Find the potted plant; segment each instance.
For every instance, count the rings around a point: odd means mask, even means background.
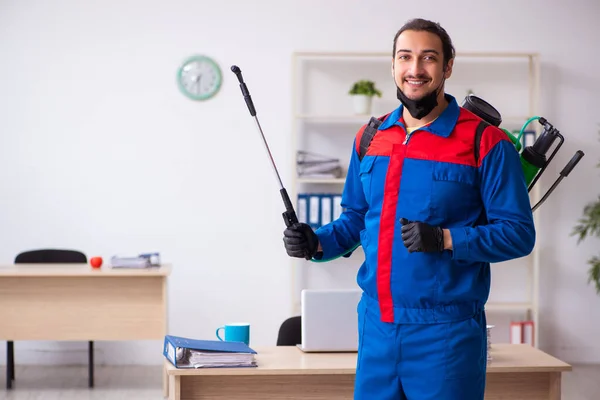
[[[353,84],[349,92],[352,97],[353,101],[354,110],[355,114],[371,114],[372,98],[374,96],[381,97],[382,93],[375,87],[375,82],[368,80],[359,80]]]
[[[584,208],[583,213],[583,217],[578,220],[578,224],[576,225],[572,234],[578,236],[578,244],[587,237],[592,235],[600,238],[600,195],[596,201],[588,203]],[[600,296],[600,257],[594,256],[588,260],[589,267],[588,272],[588,283],[594,283],[596,291]]]

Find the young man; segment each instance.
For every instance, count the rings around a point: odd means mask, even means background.
[[[342,200],[345,210],[339,218],[314,232],[307,224],[297,224],[284,231],[284,243],[289,256],[304,257],[305,251],[315,258],[326,260],[349,252],[361,243],[366,258],[358,273],[357,282],[364,292],[358,308],[359,349],[355,385],[355,399],[482,400],[484,396],[487,350],[485,305],[490,291],[490,263],[526,256],[534,248],[535,234],[530,202],[518,154],[510,140],[500,129],[488,125],[481,138],[478,162],[474,156],[475,134],[480,118],[459,106],[454,97],[445,93],[444,82],[452,75],[454,48],[446,31],[436,23],[416,18],[406,24],[395,35],[391,69],[401,105],[385,117],[362,160],[358,157],[364,126],[356,135]]]

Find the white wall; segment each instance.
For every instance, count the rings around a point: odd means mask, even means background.
[[[291,178],[291,52],[296,51],[390,51],[395,32],[408,18],[420,16],[438,21],[450,32],[458,51],[536,51],[542,55],[542,111],[568,138],[542,183],[547,188],[576,149],[585,149],[587,157],[540,210],[539,245],[542,250],[541,347],[570,361],[600,361],[600,322],[596,312],[600,299],[587,283],[586,260],[597,251],[597,239],[579,246],[569,234],[586,203],[598,196],[598,118],[600,79],[597,73],[600,4],[592,0],[560,1],[451,2],[353,1],[151,1],[129,0],[108,2],[5,0],[0,3],[0,178],[3,190],[0,199],[0,263],[10,263],[20,250],[39,247],[79,247],[90,256],[158,250],[175,268],[170,280],[170,334],[212,338],[216,327],[227,321],[243,320],[251,322],[253,346],[274,344],[278,326],[290,313],[290,264],[282,245],[282,205],[270,165],[229,66],[240,65],[257,108],[258,115],[285,182]],[[174,76],[181,60],[194,53],[210,55],[221,64],[225,80],[219,96],[205,103],[190,102],[178,92]],[[16,343],[18,363],[85,362],[86,343]],[[98,363],[161,363],[160,342],[144,343],[97,343]]]

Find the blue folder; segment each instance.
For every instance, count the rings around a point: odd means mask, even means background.
[[[186,363],[182,363],[183,360],[181,354],[186,350],[217,353],[230,353],[253,354],[257,354],[257,352],[242,342],[231,342],[215,340],[198,340],[170,335],[166,335],[163,348],[163,355],[177,368],[196,368]],[[236,365],[236,367],[253,367],[257,365],[253,362],[246,365]]]

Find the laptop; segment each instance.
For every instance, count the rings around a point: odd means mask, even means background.
[[[362,290],[356,289],[334,289],[328,290],[304,289],[301,293],[301,344],[297,345],[303,352],[358,352],[358,320],[357,307],[362,295]]]

